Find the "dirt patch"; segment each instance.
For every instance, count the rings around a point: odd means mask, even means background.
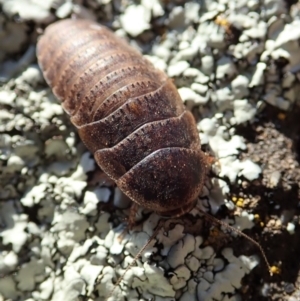
[[[231,187],[232,195],[244,200],[243,207],[256,216],[257,225],[248,233],[262,245],[270,262],[282,268],[280,274],[270,277],[266,265],[262,263],[248,276],[244,278],[244,285],[241,290],[242,300],[292,300],[293,292],[300,283],[299,267],[300,241],[299,216],[300,210],[300,169],[299,165],[300,143],[300,125],[299,121],[300,109],[295,107],[292,112],[284,113],[275,108],[267,106],[265,110],[260,114],[253,124],[238,128],[238,134],[246,138],[247,144],[247,151],[241,155],[241,160],[247,158],[260,165],[263,171],[260,179],[250,183],[243,180],[240,186]],[[249,254],[251,247],[247,241],[243,243],[239,240],[233,240],[232,246],[236,254]],[[288,223],[295,224],[295,231],[292,235],[287,229]],[[298,300],[299,296],[293,296]]]

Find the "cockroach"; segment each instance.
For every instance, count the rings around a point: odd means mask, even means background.
[[[202,188],[208,165],[207,158],[201,149],[199,136],[193,115],[186,110],[174,84],[165,73],[157,69],[137,51],[105,27],[87,20],[74,20],[68,19],[50,25],[37,44],[37,57],[45,78],[57,98],[61,99],[63,108],[71,117],[71,121],[78,129],[79,136],[87,147],[92,152],[99,167],[115,182],[122,192],[138,205],[166,216],[181,216],[192,208]]]
[[[202,152],[198,133],[193,115],[186,110],[174,84],[165,73],[157,69],[136,50],[105,27],[88,20],[73,20],[69,19],[57,22],[47,27],[37,46],[37,57],[45,79],[57,98],[61,100],[63,108],[71,117],[71,121],[78,130],[79,135],[85,145],[93,154],[98,165],[135,204],[155,212],[160,215],[174,218],[184,215],[194,207],[198,196],[201,192],[210,162],[210,158]],[[157,233],[159,225],[152,236],[135,258],[137,259]],[[130,213],[129,226],[134,225],[134,216]],[[251,239],[261,250],[266,260],[260,245]],[[135,216],[136,208],[132,211]],[[116,285],[120,283],[120,278]]]

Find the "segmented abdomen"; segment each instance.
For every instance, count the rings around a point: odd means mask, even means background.
[[[71,117],[72,123],[77,127],[81,138],[88,148],[92,151],[99,166],[116,182],[120,189],[134,201],[145,207],[161,213],[181,211],[193,202],[201,190],[205,173],[205,160],[200,148],[199,137],[193,117],[184,107],[177,91],[171,80],[162,72],[158,70],[138,52],[106,28],[86,20],[64,20],[49,26],[39,41],[37,50],[38,60],[46,80],[62,103],[64,109]]]

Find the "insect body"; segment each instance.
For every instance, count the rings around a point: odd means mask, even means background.
[[[194,119],[191,113],[185,110],[183,103],[173,83],[163,72],[158,70],[138,52],[106,28],[88,20],[64,20],[49,26],[39,41],[37,49],[38,61],[46,80],[62,103],[64,109],[71,117],[71,121],[77,128],[82,141],[93,154],[100,168],[112,178],[123,192],[137,204],[163,215],[180,216],[191,209],[202,188],[206,170],[207,160],[200,147],[200,142]]]

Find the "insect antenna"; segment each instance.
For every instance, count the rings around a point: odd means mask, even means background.
[[[216,224],[223,226],[231,231],[232,231],[245,238],[250,241],[256,246],[257,246],[260,251],[267,266],[269,271],[270,275],[273,276],[274,267],[270,265],[270,264],[263,249],[261,245],[252,238],[241,231],[228,224],[225,222],[214,217],[208,213],[206,212],[198,206],[197,205],[197,209],[209,220],[213,223]]]
[[[142,254],[152,241],[157,235],[159,231],[162,227],[164,222],[164,220],[160,220],[156,228],[153,233],[144,245],[139,251],[136,255],[133,260],[127,267],[124,272],[118,279],[113,288],[109,294],[106,298],[105,301],[109,301],[108,300],[113,294],[117,286],[119,286],[119,285],[128,271],[133,267],[136,262],[140,257]]]

